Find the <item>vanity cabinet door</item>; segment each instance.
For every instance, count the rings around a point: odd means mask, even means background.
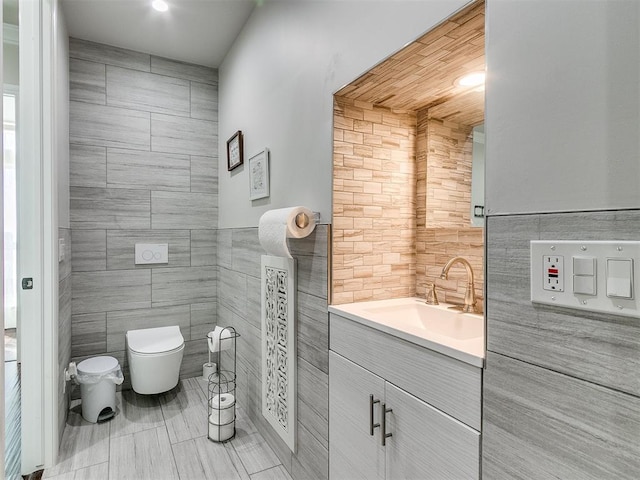
[[[383,480],[385,473],[385,451],[381,444],[380,427],[374,428],[374,435],[370,435],[370,395],[380,402],[374,404],[374,423],[380,423],[381,406],[384,401],[384,380],[341,356],[329,351],[329,479],[334,480]]]
[[[387,414],[386,430],[393,435],[386,439],[386,480],[412,479],[417,480],[446,480],[478,479],[480,464],[480,433],[389,383],[386,383],[386,406],[393,411]]]

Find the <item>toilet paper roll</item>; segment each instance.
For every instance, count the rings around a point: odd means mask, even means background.
[[[287,245],[287,238],[303,238],[312,233],[315,227],[315,218],[313,212],[305,207],[301,206],[270,210],[264,213],[261,217],[259,223],[259,240],[261,245],[269,255],[292,258]],[[306,215],[306,220],[298,225],[295,218],[299,215]]]
[[[213,396],[210,401],[210,404],[213,409],[220,409],[218,410],[226,409],[233,406],[235,402],[235,398],[233,394],[229,393],[223,393],[218,395]]]
[[[207,336],[209,349],[213,353],[219,352],[219,349],[223,350],[227,350],[231,347],[231,343],[230,339],[232,333],[230,329],[226,329],[220,326],[216,326],[213,331],[209,332]]]
[[[233,394],[221,394],[213,397],[210,402],[211,408],[211,413],[208,422],[216,425],[226,425],[234,420],[234,407],[235,400]]]
[[[235,426],[235,422],[225,425],[217,425],[210,422],[208,426],[209,439],[216,441],[224,441],[230,439],[234,434]]]
[[[203,376],[204,380],[210,380],[210,374],[211,375],[215,373],[217,369],[217,367],[216,363],[206,363],[204,364],[203,365]],[[213,377],[211,380],[214,380]]]

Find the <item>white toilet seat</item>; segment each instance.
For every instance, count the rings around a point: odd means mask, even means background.
[[[145,329],[131,330],[126,333],[128,348],[132,351],[142,354],[160,354],[174,351],[184,345],[184,339],[178,326],[169,326],[167,327],[161,327]]]
[[[143,394],[156,394],[170,390],[178,384],[181,363],[185,348],[185,342],[178,326],[170,326],[126,331],[127,353],[132,387],[135,392]]]
[[[140,352],[135,350],[131,348],[129,348],[129,352],[138,356],[143,357],[152,357],[157,356],[170,355],[178,352],[184,349],[184,344],[172,350],[160,352],[150,353]]]

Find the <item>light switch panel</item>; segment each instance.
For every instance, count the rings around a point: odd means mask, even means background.
[[[634,279],[640,275],[640,242],[632,241],[539,241],[530,241],[531,251],[531,301],[535,303],[553,305],[569,308],[636,317],[640,318],[640,294],[636,290]],[[562,282],[564,278],[564,289]]]

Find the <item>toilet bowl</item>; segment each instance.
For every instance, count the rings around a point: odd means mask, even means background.
[[[165,392],[175,387],[179,380],[179,374],[184,351],[184,339],[178,326],[153,328],[126,331],[127,353],[132,387],[135,392],[141,394],[155,394]]]

